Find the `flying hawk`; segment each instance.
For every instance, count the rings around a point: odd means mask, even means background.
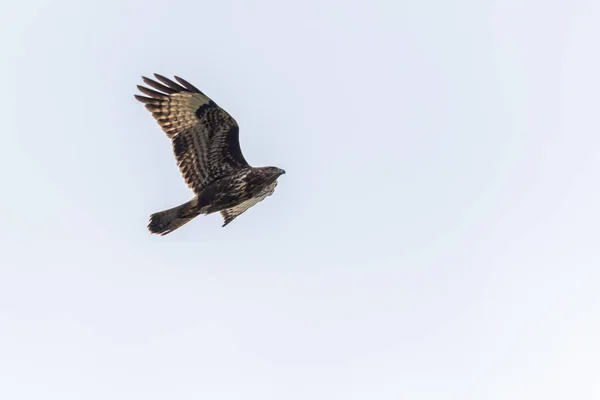
[[[187,223],[197,216],[220,212],[224,220],[223,227],[229,224],[237,217],[273,193],[280,175],[285,174],[285,170],[275,167],[253,167],[249,165],[242,154],[239,142],[239,128],[237,122],[223,109],[201,91],[183,79],[175,76],[177,82],[155,73],[156,81],[142,76],[142,80],[153,89],[139,85],[137,87],[145,96],[135,95],[135,98],[144,104],[172,142],[173,151],[180,170],[187,184],[195,195],[190,201],[170,209],[152,214],[148,226],[149,231],[154,234],[166,235]]]

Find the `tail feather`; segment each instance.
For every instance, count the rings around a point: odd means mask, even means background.
[[[151,215],[148,226],[148,230],[153,234],[166,235],[186,224],[201,213],[196,210],[197,200],[193,198],[193,200],[173,208],[155,213]]]

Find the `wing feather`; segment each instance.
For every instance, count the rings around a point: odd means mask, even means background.
[[[164,85],[151,79],[146,77],[142,77],[142,80],[148,85],[158,90],[167,94],[171,94],[176,93],[176,90],[175,90]]]
[[[239,141],[239,128],[237,122],[211,99],[184,79],[175,76],[175,82],[159,74],[153,74],[159,82],[142,76],[143,81],[150,87],[136,86],[144,96],[134,95],[137,100],[142,102],[171,140],[174,154],[183,177],[189,187],[198,194],[209,184],[218,178],[232,173],[237,169],[249,166],[242,153]]]
[[[233,221],[237,217],[255,205],[262,201],[267,197],[273,194],[275,189],[277,185],[277,181],[276,181],[266,187],[256,196],[236,206],[220,211],[224,221],[223,227],[224,227]]]
[[[188,90],[192,92],[200,93],[204,95],[201,91],[187,81],[177,76],[174,76],[176,80]]]
[[[159,74],[154,74],[154,76],[164,84],[175,91],[175,92],[179,92],[186,91],[186,88],[185,88],[177,83]]]

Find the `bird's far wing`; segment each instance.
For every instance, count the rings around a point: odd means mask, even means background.
[[[220,211],[224,221],[223,228],[235,219],[235,218],[243,213],[253,206],[257,204],[263,200],[267,197],[273,194],[276,186],[277,186],[277,181],[275,181],[260,192],[257,196],[239,204],[239,205]]]
[[[239,145],[239,128],[236,121],[224,110],[198,89],[186,81],[176,76],[177,83],[159,74],[153,74],[158,81],[143,77],[143,81],[153,89],[138,85],[137,87],[145,96],[135,95],[136,99],[143,103],[167,135],[172,141],[174,154],[181,172],[187,184],[198,195],[203,188],[217,178],[238,168],[248,166]]]

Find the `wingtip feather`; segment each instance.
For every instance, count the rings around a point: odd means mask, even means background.
[[[199,89],[184,79],[176,75],[173,77],[182,85],[188,90],[192,92],[195,92],[203,94]]]
[[[168,78],[162,75],[155,73],[154,72],[154,76],[161,82],[168,87],[178,92],[183,91],[187,91],[187,89],[179,84]]]
[[[152,101],[152,99],[144,96],[139,96],[141,95],[134,94],[135,99],[136,99],[141,102],[146,104]]]

